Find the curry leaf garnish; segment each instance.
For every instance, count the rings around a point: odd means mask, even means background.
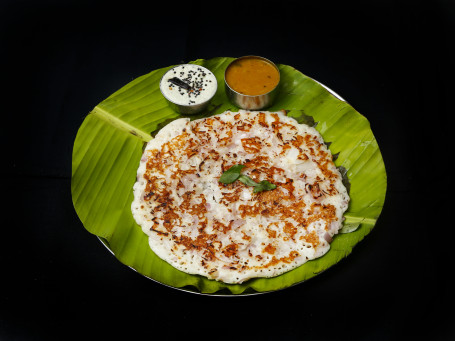
[[[256,185],[253,191],[256,193],[258,192],[272,190],[276,188],[276,185],[269,182],[270,181],[264,180],[262,181]]]
[[[241,170],[246,166],[242,165],[234,165],[222,174],[219,181],[225,184],[230,184],[238,180],[248,186],[254,187],[253,193],[257,193],[263,191],[272,190],[276,188],[276,185],[271,183],[265,179],[259,183],[257,183],[249,177],[245,175],[241,174]]]
[[[245,175],[240,175],[238,179],[241,182],[248,186],[257,186],[258,184],[253,180],[249,177]]]
[[[234,165],[222,174],[219,180],[221,182],[225,184],[229,184],[234,182],[240,177],[242,168],[246,167],[243,165]]]

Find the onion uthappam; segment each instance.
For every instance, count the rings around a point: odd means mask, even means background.
[[[342,226],[343,215],[349,205],[349,197],[341,175],[334,164],[332,155],[318,131],[287,116],[285,112],[255,112],[242,110],[238,112],[228,111],[215,116],[191,121],[187,118],[177,119],[165,126],[146,146],[138,168],[131,213],[149,239],[150,247],[156,255],[181,271],[228,283],[241,283],[252,278],[277,276],[323,255],[329,250],[332,239]],[[221,181],[227,173],[231,181]]]

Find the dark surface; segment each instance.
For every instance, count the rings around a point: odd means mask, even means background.
[[[3,1],[0,8],[0,55],[3,85],[2,98],[2,193],[5,200],[0,251],[2,273],[0,285],[0,340],[107,339],[133,339],[142,334],[153,340],[163,332],[166,339],[184,338],[279,340],[414,340],[423,337],[430,340],[455,339],[453,236],[453,198],[451,126],[454,66],[455,54],[449,50],[455,39],[455,3],[441,0],[431,2],[367,1],[360,3],[284,1],[248,3],[236,1],[213,8],[215,2],[198,6],[166,4],[154,5],[129,1],[117,6],[111,2]],[[155,69],[200,58],[223,56],[236,57],[249,54],[261,55],[279,63],[291,65],[333,89],[369,120],[382,152],[388,175],[388,190],[383,212],[375,228],[342,262],[306,283],[273,294],[232,298],[208,297],[186,293],[162,286],[143,277],[117,261],[96,238],[84,229],[73,208],[70,191],[72,146],[79,126],[94,106],[131,80]]]

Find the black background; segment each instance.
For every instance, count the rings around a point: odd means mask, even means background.
[[[126,1],[120,4],[109,1],[17,1],[0,1],[1,113],[1,192],[4,199],[0,240],[0,340],[136,339],[141,335],[150,339],[190,338],[276,340],[391,340],[412,339],[455,340],[453,229],[453,139],[451,125],[454,69],[455,5],[454,1],[371,1],[359,2],[295,1],[148,3]],[[73,208],[70,191],[72,146],[78,129],[84,118],[98,103],[130,81],[155,69],[200,58],[223,56],[237,57],[250,54],[261,55],[278,63],[290,65],[333,89],[369,120],[382,152],[388,175],[388,191],[382,215],[373,231],[355,247],[351,255],[332,268],[303,284],[272,294],[230,298],[195,295],[163,286],[143,277],[117,261],[82,225]]]

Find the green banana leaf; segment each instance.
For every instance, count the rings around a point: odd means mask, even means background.
[[[182,117],[169,108],[159,89],[160,78],[171,66],[153,71],[134,80],[97,105],[84,120],[77,134],[73,147],[71,188],[74,207],[85,228],[91,233],[99,237],[120,261],[145,276],[170,287],[207,294],[224,294],[235,295],[268,292],[283,289],[306,280],[329,268],[351,253],[353,247],[372,230],[381,212],[385,198],[387,180],[385,168],[381,153],[368,121],[347,103],[337,98],[318,82],[287,65],[278,65],[281,75],[281,85],[280,94],[270,111],[286,109],[289,116],[299,117],[310,116],[317,122],[316,127],[327,142],[331,142],[330,147],[333,154],[339,154],[335,165],[345,167],[350,183],[350,205],[345,215],[347,224],[359,224],[359,228],[352,232],[335,236],[329,252],[319,259],[313,260],[285,274],[272,278],[253,279],[241,284],[227,284],[207,279],[201,276],[187,274],[177,270],[154,254],[149,247],[147,237],[133,219],[130,206],[133,199],[133,187],[144,144],[163,126],[174,119]],[[221,113],[227,110],[238,111],[227,99],[224,90],[224,71],[233,58],[221,57],[208,60],[199,59],[191,63],[204,66],[214,73],[220,86],[208,110],[195,118]]]

